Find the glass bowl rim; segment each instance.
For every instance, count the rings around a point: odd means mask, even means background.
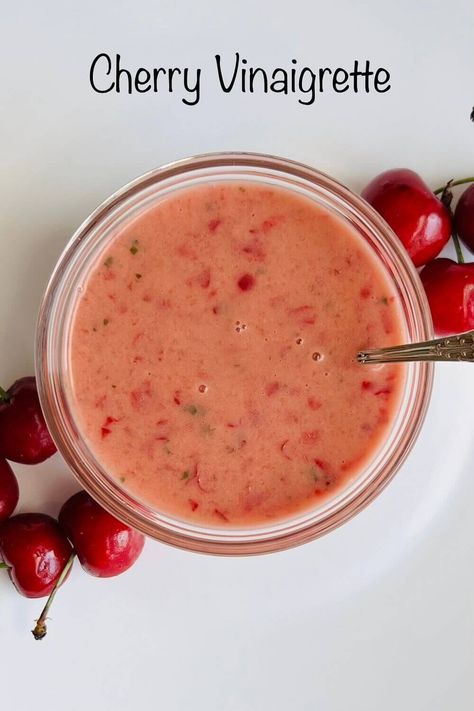
[[[154,521],[126,502],[118,487],[106,489],[99,476],[85,471],[85,463],[74,460],[59,418],[61,411],[58,386],[50,366],[48,347],[57,324],[54,319],[57,298],[67,276],[67,267],[74,258],[78,248],[109,215],[132,197],[155,185],[159,188],[168,179],[194,176],[198,170],[230,169],[269,170],[277,177],[304,181],[327,191],[333,199],[337,199],[363,218],[381,239],[381,243],[392,251],[402,268],[400,278],[411,297],[410,303],[420,341],[432,337],[432,327],[430,313],[419,277],[406,251],[387,223],[360,197],[331,177],[307,165],[288,159],[260,153],[234,152],[218,152],[201,154],[171,162],[145,173],[126,184],[99,205],[73,234],[58,260],[44,295],[38,317],[35,347],[35,365],[39,396],[46,421],[58,448],[81,484],[102,506],[127,524],[164,543],[197,552],[224,555],[245,555],[278,551],[315,539],[344,523],[364,508],[383,490],[399,469],[415,441],[425,417],[432,389],[433,367],[432,363],[420,363],[413,365],[418,375],[407,424],[392,447],[396,456],[392,464],[374,475],[365,488],[337,510],[324,518],[299,526],[285,526],[285,521],[271,525],[270,530],[282,529],[266,537],[262,527],[235,530],[235,536],[227,528],[212,529],[212,534],[203,536],[204,527],[177,524],[173,526],[165,516],[154,513]]]

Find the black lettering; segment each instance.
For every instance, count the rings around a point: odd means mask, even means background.
[[[270,85],[270,91],[277,93],[281,93],[288,94],[288,75],[286,71],[282,68],[276,68],[272,74],[272,81]],[[293,93],[296,88],[292,88]],[[281,73],[281,78],[278,78]],[[295,71],[293,68],[292,73]]]
[[[242,93],[246,93],[246,77],[247,71],[244,67],[241,72],[241,89]],[[248,61],[244,58],[242,58],[241,63],[242,61],[242,65],[246,65]]]
[[[168,73],[168,82],[169,92],[173,94],[173,77],[175,73],[181,74],[181,70],[178,68],[169,68]]]
[[[387,84],[390,80],[390,73],[384,68],[378,68],[375,73],[374,80],[374,84],[376,92],[383,93],[390,90],[391,86],[389,83],[385,88],[380,88],[385,84]],[[382,74],[386,77],[383,79],[379,79],[379,74]]]
[[[330,76],[332,74],[332,70],[331,69],[326,67],[327,68],[320,68],[318,73],[319,79],[319,92],[322,93],[324,92],[324,86],[323,88],[324,81],[324,77],[325,73],[329,72]]]
[[[249,66],[247,59],[234,52],[234,64],[230,74],[230,66],[224,70],[222,56],[216,53],[215,57],[219,86],[224,93],[229,93],[240,84],[241,93],[268,93],[299,94],[298,103],[306,106],[314,104],[318,93],[331,90],[336,93],[344,93],[348,91],[369,93],[373,91],[380,93],[388,92],[391,88],[391,73],[383,67],[372,70],[370,60],[354,60],[352,68],[337,67],[333,69],[329,67],[321,67],[313,71],[310,67],[299,68],[297,60],[293,58],[288,68],[277,67],[272,70]],[[182,102],[190,107],[200,103],[202,69],[171,67],[148,68],[140,67],[134,72],[122,67],[120,54],[110,55],[106,53],[98,53],[92,61],[89,72],[89,82],[93,91],[102,94],[111,92],[144,93],[151,91],[155,93],[180,91]]]
[[[308,101],[303,101],[302,99],[298,99],[298,102],[303,105],[310,105],[314,103],[315,99],[315,86],[316,76],[312,70],[307,67],[304,67],[300,75],[299,80],[299,90],[305,93],[310,93],[310,97]],[[310,82],[309,87],[305,89],[303,85],[304,83],[304,78],[307,73],[310,77]]]
[[[369,78],[374,75],[374,72],[370,70],[370,61],[366,59],[364,75],[365,85],[365,92],[368,93],[370,92],[370,83]]]
[[[337,68],[334,72],[333,77],[333,88],[336,93],[343,93],[349,89],[348,81],[349,75],[345,69],[341,68]],[[339,75],[342,75],[343,79],[338,79]]]
[[[136,73],[134,82],[135,90],[139,93],[144,93],[148,92],[151,88],[150,84],[151,74],[147,69],[143,68],[139,68]],[[140,79],[141,74],[145,75],[145,79]],[[143,86],[145,88],[140,88]]]
[[[107,76],[111,74],[112,66],[112,62],[108,54],[104,53],[101,53],[96,56],[91,65],[89,78],[91,86],[94,91],[98,93],[107,93],[113,90],[114,86],[114,81],[110,84],[109,88],[105,89],[100,89],[96,86],[95,81],[94,75],[96,68],[97,63],[102,59],[105,59],[107,63],[107,68],[104,74]]]
[[[369,93],[370,89],[370,77],[373,76],[374,72],[370,70],[370,62],[366,59],[365,66],[365,70],[359,69],[359,64],[358,60],[354,60],[354,68],[349,74],[354,80],[354,92],[358,94],[358,81],[359,77],[364,79],[364,88],[366,93]]]
[[[292,66],[291,73],[291,92],[294,93],[296,92],[296,68]],[[296,59],[292,59],[291,61],[293,65],[297,65],[297,61]]]
[[[349,73],[350,75],[353,79],[353,89],[355,93],[358,93],[358,60],[355,60],[354,65],[354,69]]]
[[[116,64],[115,66],[116,70],[115,89],[117,93],[120,93],[121,89],[120,85],[121,77],[126,76],[128,87],[127,93],[132,95],[132,77],[130,72],[126,69],[120,67],[121,58],[118,53],[116,56]]]
[[[235,58],[234,70],[231,81],[228,85],[225,84],[221,68],[221,59],[220,55],[215,55],[217,67],[219,83],[222,89],[225,93],[229,93],[232,89],[234,85],[236,79],[239,66],[240,58],[239,54],[237,51]]]
[[[189,77],[190,71],[187,67],[184,70],[184,86],[186,90],[190,95],[194,94],[194,100],[192,101],[185,98],[181,99],[183,103],[190,106],[198,104],[200,99],[201,72],[200,67],[196,71],[196,80],[193,86],[189,82]]]
[[[153,92],[156,93],[158,92],[158,86],[159,76],[162,72],[165,76],[166,74],[166,69],[165,69],[161,67],[159,68],[154,68],[153,71]]]
[[[264,93],[268,93],[268,78],[266,73],[264,69],[260,68],[252,68],[252,66],[249,70],[249,90],[252,94],[254,91],[254,80],[257,75],[261,74],[263,82],[263,89]]]

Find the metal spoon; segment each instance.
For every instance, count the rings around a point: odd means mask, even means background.
[[[474,362],[474,330],[463,333],[427,341],[383,348],[360,351],[357,356],[358,363],[377,363],[423,361],[457,361]]]

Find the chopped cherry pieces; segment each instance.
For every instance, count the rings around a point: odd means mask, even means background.
[[[255,278],[249,273],[244,273],[239,279],[237,283],[240,290],[243,291],[248,291],[254,287],[255,282]]]

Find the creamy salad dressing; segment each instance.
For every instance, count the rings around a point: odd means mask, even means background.
[[[74,318],[70,359],[73,385],[72,406],[79,428],[100,464],[132,493],[168,515],[210,526],[245,526],[277,521],[309,509],[334,493],[366,465],[388,435],[399,405],[405,370],[400,365],[359,366],[354,359],[359,348],[390,345],[403,341],[403,326],[397,300],[384,269],[352,227],[311,200],[284,189],[233,181],[183,189],[166,197],[133,220],[111,240],[86,281]]]

